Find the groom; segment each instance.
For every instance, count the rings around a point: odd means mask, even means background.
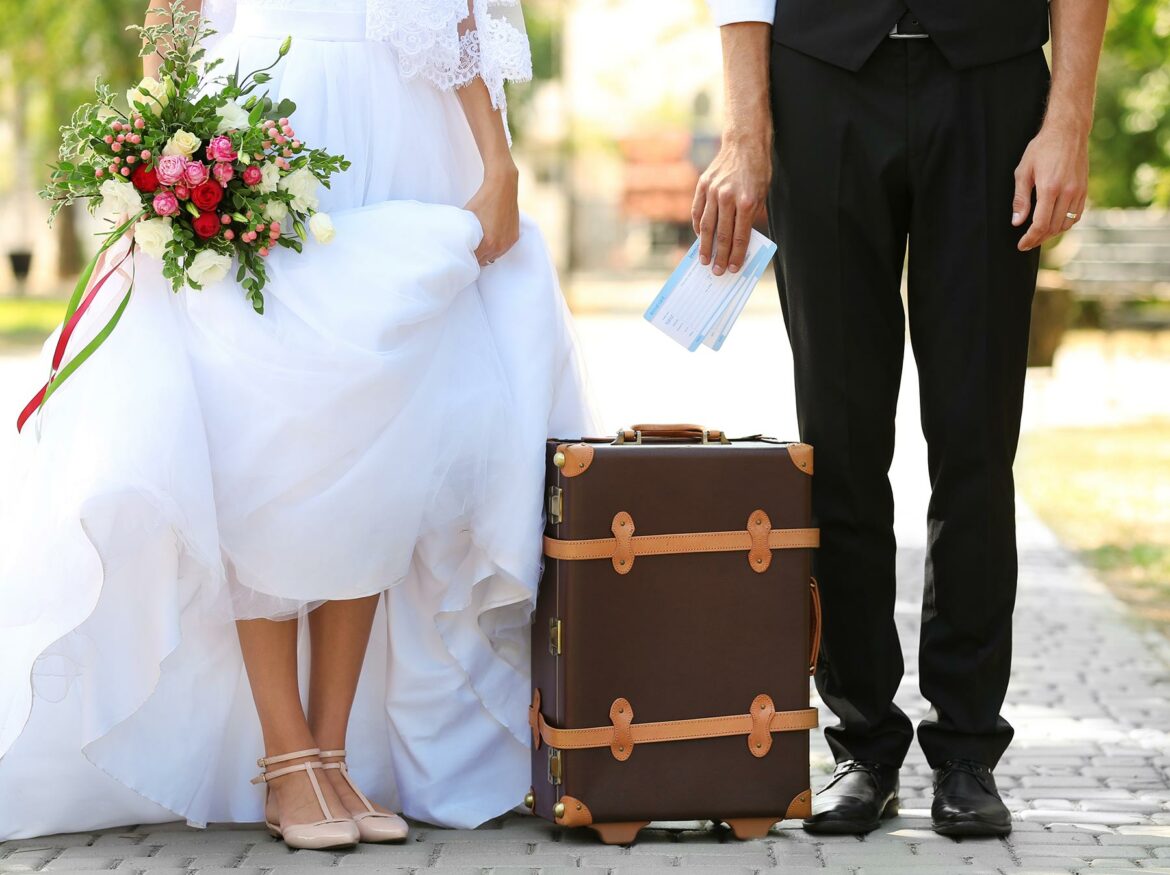
[[[824,602],[824,645],[815,682],[840,722],[825,731],[838,764],[804,828],[817,833],[865,833],[897,812],[898,771],[914,735],[910,720],[892,701],[904,671],[895,622],[895,550],[892,491],[888,478],[905,335],[900,283],[908,246],[909,333],[917,368],[932,490],[919,662],[921,690],[932,706],[917,735],[934,773],[933,829],[947,835],[1004,835],[1011,826],[991,773],[1014,733],[1000,714],[1008,683],[1017,568],[1012,467],[1020,425],[1030,310],[1041,243],[1075,224],[1084,207],[1094,84],[1108,0],[708,0],[721,29],[726,85],[726,124],[721,152],[700,180],[692,213],[703,259],[717,275],[742,267],[751,226],[766,201],[778,250],[776,264],[781,300],[794,357],[801,437],[818,451],[813,507],[823,536],[817,569]],[[1051,26],[1052,80],[1042,50]]]

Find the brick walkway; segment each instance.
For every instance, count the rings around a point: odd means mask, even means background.
[[[601,846],[588,832],[563,834],[527,817],[513,816],[475,831],[445,831],[418,824],[407,846],[363,846],[353,853],[290,852],[255,827],[196,830],[173,824],[0,843],[0,873],[23,871],[71,872],[100,869],[166,875],[181,873],[294,873],[326,868],[373,872],[635,872],[680,867],[692,872],[744,873],[767,870],[865,875],[948,873],[1170,873],[1170,662],[1166,641],[1133,625],[1123,609],[1054,539],[1049,531],[1021,507],[1020,532],[1021,580],[1016,625],[1015,673],[1006,713],[1017,729],[1016,740],[996,772],[1016,817],[1015,832],[1006,840],[951,841],[929,832],[929,771],[916,747],[902,770],[903,815],[867,838],[813,838],[788,821],[763,840],[741,844],[708,824],[672,824],[645,831],[637,845],[627,849]],[[625,422],[688,410],[734,432],[761,427],[783,436],[796,433],[784,402],[790,383],[774,321],[749,319],[719,357],[688,357],[648,341],[648,329],[632,320],[586,319],[580,324],[601,396],[632,368],[649,381],[669,370],[675,391],[656,394],[652,403],[615,392],[605,406],[606,421]],[[898,700],[914,719],[925,713],[914,668],[922,576],[926,487],[911,373],[903,393],[899,452],[892,475],[897,486],[901,584],[898,613],[909,669]],[[778,410],[747,412],[712,387],[749,364],[777,387]],[[814,736],[814,786],[831,767],[820,734]],[[642,349],[637,362],[613,356],[614,349]],[[23,367],[0,363],[0,386]]]

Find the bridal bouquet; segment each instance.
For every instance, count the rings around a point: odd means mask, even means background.
[[[199,289],[224,278],[236,261],[236,281],[257,313],[264,313],[265,259],[277,245],[300,252],[309,232],[320,243],[329,243],[334,233],[329,215],[318,210],[318,187],[350,165],[344,157],[309,147],[299,139],[290,121],[296,106],[287,98],[274,103],[262,87],[292,43],[287,38],[270,66],[246,74],[217,72],[223,59],[206,62],[203,40],[214,32],[204,19],[175,0],[163,24],[130,28],[142,33],[144,57],[161,51],[163,58],[158,79],[147,77],[126,93],[124,106],[110,87],[98,81],[95,101],[80,106],[62,129],[61,155],[41,196],[51,201],[50,219],[65,205],[81,200],[112,226],[93,261],[85,268],[70,300],[47,384],[21,413],[18,429],[111,334],[134,291],[132,275],[115,313],[89,344],[62,367],[65,349],[79,321],[107,281],[132,261],[135,249],[160,260],[173,289]]]

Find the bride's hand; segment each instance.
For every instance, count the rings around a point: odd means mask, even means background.
[[[483,229],[483,238],[475,253],[480,265],[490,264],[503,255],[514,246],[519,237],[518,172],[514,164],[509,163],[503,168],[486,172],[483,184],[465,207],[477,216]]]

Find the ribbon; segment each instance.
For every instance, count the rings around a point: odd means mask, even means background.
[[[82,350],[65,366],[61,367],[68,344],[79,323],[107,281],[116,273],[125,274],[121,266],[133,252],[134,244],[131,231],[130,245],[114,265],[90,286],[94,273],[105,265],[107,251],[127,234],[142,213],[129,219],[111,233],[80,276],[67,306],[62,328],[54,351],[49,379],[23,409],[17,420],[17,431],[21,431],[27,422],[47,401],[64,382],[104,343],[118,323],[128,304],[133,291],[132,277],[121,302],[108,322]]]

